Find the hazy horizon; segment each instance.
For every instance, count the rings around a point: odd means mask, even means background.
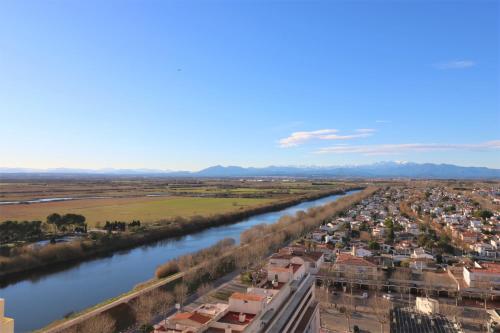
[[[14,173],[18,172],[25,173],[49,172],[57,174],[58,173],[63,173],[66,171],[72,173],[87,173],[103,174],[117,172],[123,172],[126,174],[127,171],[134,172],[141,174],[155,173],[155,172],[168,174],[169,173],[182,173],[184,172],[195,173],[203,171],[207,169],[220,167],[225,168],[261,169],[272,168],[280,168],[284,169],[288,168],[293,169],[324,169],[347,168],[354,168],[359,167],[380,165],[383,166],[387,164],[410,165],[415,164],[419,165],[428,164],[439,166],[440,165],[449,165],[464,168],[486,168],[494,170],[500,170],[500,168],[493,168],[471,165],[462,165],[442,163],[417,163],[410,161],[393,161],[387,160],[372,163],[362,164],[350,164],[328,165],[279,165],[253,166],[231,165],[223,165],[219,164],[206,166],[199,169],[165,169],[143,168],[66,168],[62,167],[48,168],[34,168],[12,167],[6,167],[0,166],[0,173]]]

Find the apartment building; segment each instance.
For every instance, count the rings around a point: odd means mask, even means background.
[[[334,265],[335,269],[349,276],[356,277],[371,278],[375,278],[377,275],[377,265],[363,258],[357,257],[349,253],[340,253],[337,257]]]
[[[10,318],[4,316],[5,303],[4,299],[0,298],[0,332],[3,333],[14,333],[14,319]]]
[[[463,277],[468,287],[473,288],[481,288],[485,289],[496,288],[500,288],[500,263],[495,263],[491,262],[487,263],[481,263],[475,262],[472,267],[463,266]]]
[[[319,305],[315,298],[314,278],[310,273],[315,271],[323,259],[323,252],[309,252],[302,248],[289,248],[283,249],[278,253],[271,257],[266,267],[267,277],[255,286],[246,288],[246,292],[234,292],[228,299],[228,304],[205,304],[190,312],[179,312],[169,317],[164,323],[155,326],[155,332],[178,333],[242,333],[288,333],[318,333],[320,328],[319,317]]]

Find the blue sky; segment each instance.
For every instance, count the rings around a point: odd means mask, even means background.
[[[0,166],[38,168],[66,167],[75,168],[149,168],[194,170],[216,164],[249,166],[361,164],[389,160],[447,163],[486,166],[500,168],[500,7],[497,1],[189,1],[6,1],[0,2]]]

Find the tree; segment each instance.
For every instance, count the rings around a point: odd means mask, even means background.
[[[386,300],[380,297],[374,297],[370,300],[369,304],[378,321],[380,325],[380,333],[384,333],[384,328],[387,323],[388,323],[389,319],[389,315],[390,303]]]
[[[491,211],[487,210],[479,210],[475,212],[474,211],[474,216],[481,218],[484,220],[486,220],[492,217],[493,215],[493,213]]]
[[[116,322],[110,315],[106,314],[102,314],[91,318],[87,320],[82,324],[77,327],[77,332],[85,333],[89,332],[96,333],[111,333],[115,331]]]
[[[177,262],[178,261],[173,260],[166,263],[160,266],[156,269],[155,274],[157,278],[163,278],[170,275],[178,273],[180,270],[179,266]]]
[[[86,218],[82,215],[69,213],[64,215],[61,218],[61,224],[66,227],[71,227],[74,229],[73,230],[78,227],[79,228],[85,228],[85,224]]]
[[[391,244],[394,242],[395,236],[394,230],[393,228],[389,228],[389,230],[385,238],[386,243]]]
[[[165,318],[165,321],[168,313],[170,309],[174,304],[174,296],[172,293],[165,291],[159,291],[158,296],[158,297],[160,304],[160,312],[161,316]]]
[[[137,324],[139,324],[141,329],[149,326],[157,314],[161,314],[165,316],[172,304],[173,298],[171,294],[167,292],[156,289],[141,296],[133,303],[133,307],[136,319]]]
[[[343,305],[339,308],[339,312],[343,314],[344,314],[345,317],[347,322],[348,331],[350,332],[351,330],[351,326],[350,321],[352,317],[353,313],[352,308],[352,296],[351,298],[350,296],[348,301],[347,298],[344,291],[344,293],[342,293],[342,301]]]
[[[440,238],[437,244],[437,245],[443,252],[453,254],[453,247],[451,244],[451,239],[448,235],[444,234],[441,234]]]
[[[47,224],[52,225],[53,225],[54,231],[55,232],[58,230],[62,220],[61,215],[56,213],[54,213],[47,216],[46,220]]]
[[[182,283],[178,283],[174,288],[174,291],[173,291],[176,302],[180,304],[181,308],[182,307],[187,297],[188,289],[187,285],[183,282],[180,282]]]
[[[14,241],[36,239],[40,237],[43,233],[41,226],[42,225],[41,221],[24,221],[20,222],[16,221],[9,221],[11,220],[0,223],[0,243],[6,243]]]
[[[380,247],[379,243],[373,240],[370,240],[368,244],[369,249],[372,250],[379,250],[380,248]]]
[[[369,231],[369,226],[367,222],[365,221],[363,221],[360,226],[359,229],[361,231]]]
[[[201,297],[205,298],[205,295],[209,293],[213,288],[212,284],[208,283],[203,283],[198,287],[196,292],[199,297]]]

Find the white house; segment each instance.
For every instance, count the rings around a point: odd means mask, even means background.
[[[474,231],[480,231],[482,226],[482,222],[479,220],[471,220],[470,223],[470,225]]]
[[[311,236],[313,240],[317,241],[318,242],[323,242],[324,238],[328,235],[327,232],[323,231],[314,231],[316,232],[312,232]]]
[[[479,242],[474,245],[474,251],[475,251],[481,256],[495,257],[496,253],[496,249],[494,249],[492,245],[487,243]]]
[[[258,314],[265,306],[266,301],[266,297],[256,294],[234,292],[229,298],[229,311],[239,313]]]
[[[363,258],[364,257],[369,257],[373,256],[373,255],[372,251],[363,248],[359,248],[355,246],[353,246],[351,252],[352,255],[354,256]]]
[[[490,240],[490,243],[495,250],[500,250],[500,236],[496,235],[498,236],[496,236]]]
[[[421,247],[414,249],[414,250],[410,257],[413,259],[423,259],[434,260],[434,256],[428,253]]]
[[[464,266],[463,270],[463,274],[464,280],[469,287],[476,288],[482,288],[487,289],[500,287],[500,263],[481,263],[475,262],[473,267],[468,267]]]
[[[424,297],[417,297],[416,300],[416,308],[418,311],[428,315],[436,314],[439,313],[439,301],[430,298]]]
[[[382,226],[378,226],[374,228],[373,227],[372,233],[374,237],[384,237],[386,232],[386,228]]]

